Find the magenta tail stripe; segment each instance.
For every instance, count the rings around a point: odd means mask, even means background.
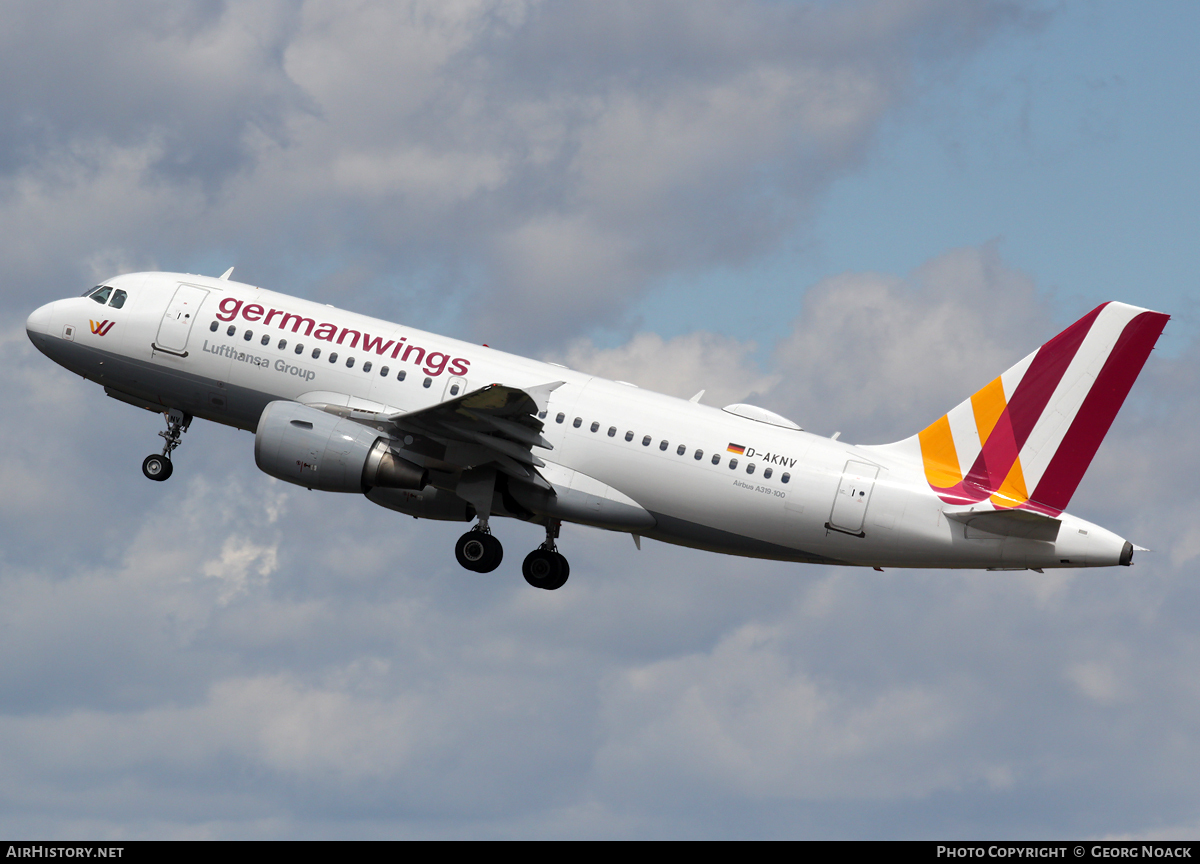
[[[1148,311],[1140,314],[1126,325],[1039,482],[1031,497],[1041,504],[1059,511],[1065,509],[1169,318],[1166,314]]]
[[[1108,304],[1104,302],[1041,347],[1023,376],[996,425],[967,474],[966,481],[993,492],[1002,484],[1039,417],[1052,396],[1098,316]]]
[[[1021,380],[1008,404],[1015,444],[1018,452],[1024,445],[1091,328],[1108,303],[1103,303],[1040,348],[1032,363]]]
[[[999,417],[966,481],[992,492],[1000,488],[1017,458],[1019,454],[1019,448],[1015,441],[1009,410],[1007,406]]]

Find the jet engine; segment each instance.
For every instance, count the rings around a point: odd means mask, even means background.
[[[371,427],[291,401],[273,401],[266,406],[259,420],[255,440],[255,459],[259,468],[273,477],[308,488],[326,491],[362,493],[377,487],[420,490],[428,484],[428,471],[402,458],[391,449],[390,438]]]

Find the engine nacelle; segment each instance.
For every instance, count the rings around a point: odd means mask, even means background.
[[[365,425],[291,401],[276,401],[268,404],[259,420],[255,441],[255,459],[259,468],[273,477],[308,488],[327,491],[360,493],[376,487],[419,490],[428,484],[428,471],[392,453],[388,437]]]

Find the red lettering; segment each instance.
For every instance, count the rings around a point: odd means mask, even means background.
[[[263,321],[264,325],[269,325],[272,318],[276,315],[284,314],[279,310],[272,308],[267,314]]]
[[[449,355],[439,352],[432,352],[427,356],[424,371],[428,374],[435,377],[440,375],[444,370],[449,359]],[[441,358],[439,362],[433,358]]]
[[[248,321],[257,321],[263,314],[265,310],[261,305],[255,304],[248,304],[242,311],[242,317]]]
[[[466,376],[470,365],[469,361],[461,358],[454,358],[451,362],[450,370],[453,375],[460,376]]]
[[[317,329],[314,335],[314,338],[332,342],[337,330],[336,325],[328,323],[322,323]]]
[[[220,320],[228,322],[234,319],[241,308],[243,301],[237,299],[233,297],[225,297],[220,302],[218,307],[219,311],[216,316]]]
[[[416,365],[420,365],[424,360],[425,353],[424,349],[414,345],[409,345],[406,349],[401,359],[404,361],[408,361],[409,355],[414,351],[418,352],[418,356],[415,362]]]
[[[292,327],[292,332],[296,334],[301,323],[306,321],[307,325],[305,331],[306,336],[311,335],[312,329],[315,325],[314,319],[299,316],[292,313],[285,313],[281,320],[280,329],[286,329],[289,319],[294,319],[295,322]],[[231,319],[222,319],[226,321]]]
[[[391,354],[391,359],[396,359],[398,354],[403,346],[406,339],[406,337],[402,337],[397,343]]]
[[[363,332],[363,350],[368,352],[373,350],[379,355],[383,355],[393,343],[391,339],[384,343],[381,337],[371,337],[369,333]]]
[[[348,333],[353,333],[354,337],[351,343],[351,347],[356,348],[361,334],[359,331],[343,328],[337,340],[338,345],[343,344],[344,339]]]

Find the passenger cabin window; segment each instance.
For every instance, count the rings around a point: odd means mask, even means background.
[[[332,364],[337,362],[338,356],[337,352],[332,352],[329,356],[329,362]],[[314,354],[319,353],[319,349],[315,349]]]
[[[127,292],[121,289],[117,289],[113,295],[113,297],[109,304],[110,307],[115,308],[122,308],[127,297]]]
[[[582,417],[576,417],[573,422],[573,427],[578,429],[581,425],[582,421]]]
[[[634,436],[634,432],[631,430],[626,432],[625,437],[625,442],[631,442]]]
[[[615,437],[617,430],[615,426],[609,428],[607,433],[608,437]]]
[[[286,349],[287,343],[287,339],[280,339],[277,347],[280,351]]]
[[[248,329],[244,333],[244,341],[251,341],[253,337],[253,332]]]
[[[645,435],[642,441],[642,446],[649,446],[653,438],[649,435]]]
[[[299,355],[303,353],[304,347],[302,343],[298,343],[295,348],[295,354]]]
[[[677,449],[677,455],[681,456],[685,454],[686,450],[686,445],[679,445]]]
[[[538,418],[544,420],[546,417],[548,412],[546,411],[540,411],[538,414]]]
[[[355,363],[355,359],[352,355],[346,359],[346,364],[345,364],[347,368],[353,368]]]
[[[785,484],[789,483],[790,477],[790,473],[786,472],[781,476],[781,482]]]
[[[712,456],[711,463],[714,465],[719,465],[721,457],[720,454],[715,454]]]
[[[112,288],[108,286],[103,286],[89,296],[92,299],[103,306],[107,302],[112,291]]]
[[[218,329],[219,325],[219,321],[213,320],[210,325],[210,331],[215,333]]]
[[[755,470],[755,464],[750,462],[747,466],[746,471],[747,474],[753,474]]]
[[[261,340],[261,345],[265,346],[269,345],[270,339],[269,334],[264,334]]]
[[[457,396],[461,387],[456,383],[451,386],[450,391],[450,396]]]
[[[234,325],[230,325],[227,329],[227,336],[231,337],[236,334],[236,328]]]
[[[389,366],[382,366],[380,372],[380,377],[387,377],[389,373]]]
[[[698,461],[702,460],[704,454],[703,450],[698,449],[695,451],[694,458],[697,462]]]
[[[770,466],[764,469],[764,476],[763,474],[764,479],[768,479],[772,478],[773,470]]]
[[[590,427],[590,431],[593,433],[597,432],[600,424],[597,421],[593,421]]]
[[[736,469],[738,463],[738,459],[731,459],[729,462],[729,468],[732,470]]]
[[[660,442],[659,447],[660,451],[666,451],[669,445],[668,441],[665,439]]]
[[[398,371],[397,380],[399,381],[404,381],[406,377],[406,370],[402,369]]]
[[[556,423],[561,424],[565,421],[565,415],[563,412],[559,412],[556,416],[555,421]]]
[[[313,359],[318,359],[321,353],[321,349],[319,348],[314,348],[311,355]]]
[[[431,386],[432,380],[430,377],[426,377],[423,382],[423,387],[428,388]]]
[[[369,373],[372,367],[372,361],[366,361],[363,366],[364,373]]]

